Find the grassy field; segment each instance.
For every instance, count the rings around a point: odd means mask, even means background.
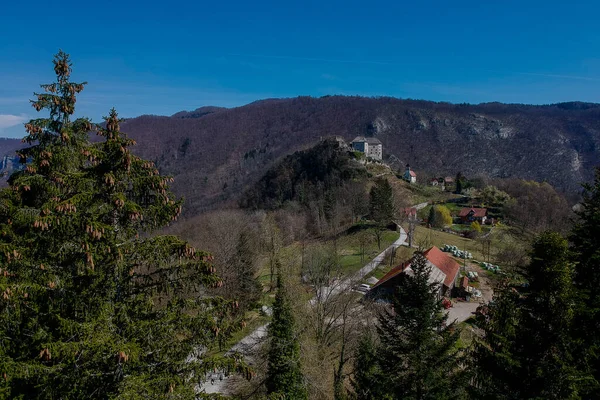
[[[427,248],[433,245],[439,248],[443,247],[445,244],[457,246],[460,250],[465,250],[473,254],[474,259],[483,260],[482,247],[480,244],[473,240],[456,235],[431,229],[421,226],[417,226],[415,229],[415,238],[413,243],[422,247]]]
[[[485,257],[483,253],[483,244],[479,241],[466,238],[458,235],[427,228],[423,226],[417,226],[415,229],[415,238],[413,243],[424,248],[434,245],[440,248],[446,244],[457,246],[460,250],[465,250],[472,253],[474,260],[481,261],[487,261],[487,251]],[[493,229],[491,236],[490,253],[489,263],[501,264],[496,257],[503,249],[522,245],[520,240],[509,227],[502,227],[498,226]],[[485,229],[483,233],[489,232],[489,229]]]
[[[399,233],[395,231],[383,231],[381,241],[381,249],[378,248],[375,236],[371,229],[358,230],[351,234],[343,235],[336,240],[335,244],[331,240],[326,242],[320,241],[309,242],[304,245],[304,253],[309,255],[312,250],[320,248],[328,252],[336,250],[338,255],[338,261],[342,275],[349,275],[357,271],[378,255],[399,238]],[[280,256],[282,264],[289,266],[295,266],[293,276],[298,276],[301,261],[302,247],[302,243],[294,243],[281,249]],[[268,287],[270,283],[270,272],[268,259],[265,255],[262,260],[258,279],[264,287]],[[361,255],[361,241],[363,242],[364,248],[364,255]],[[264,303],[268,303],[267,298]]]
[[[437,186],[426,185],[422,184],[407,184],[408,189],[413,193],[413,200],[415,203],[430,202],[444,202],[448,200],[458,196],[450,192],[443,191]]]
[[[373,236],[366,242],[364,257],[361,257],[359,233],[352,235],[348,235],[342,238],[339,243],[339,262],[343,272],[346,275],[357,271],[369,262],[399,238],[399,233],[394,231],[385,231],[382,236],[381,245],[381,249],[378,248],[375,238],[372,234],[367,233],[367,236]]]
[[[366,281],[368,278],[373,277],[380,279],[386,274],[394,267],[402,262],[407,260],[411,258],[413,254],[416,249],[412,249],[406,246],[402,246],[397,249],[393,262],[390,263],[389,259],[387,259],[379,265],[376,269],[366,276],[363,281],[367,282]]]

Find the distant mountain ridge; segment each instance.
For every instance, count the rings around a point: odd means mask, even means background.
[[[200,117],[224,110],[228,109],[223,107],[208,106],[204,106],[197,109],[193,111],[181,111],[177,113],[172,115],[171,117],[178,118],[200,118]]]
[[[375,136],[383,142],[384,159],[392,153],[401,163],[409,163],[421,178],[428,174],[453,175],[459,171],[468,176],[482,173],[494,177],[516,177],[548,182],[566,191],[579,191],[579,182],[592,180],[593,167],[600,164],[600,104],[573,102],[537,106],[516,104],[486,103],[477,105],[440,103],[418,100],[404,100],[385,97],[377,98],[326,96],[321,98],[305,97],[262,100],[237,108],[203,107],[191,112],[182,112],[169,116],[143,116],[126,120],[120,128],[139,143],[133,151],[157,163],[162,172],[175,175],[174,190],[186,198],[187,209],[193,213],[226,201],[235,201],[244,189],[258,181],[275,161],[286,155],[312,146],[321,138],[337,135],[349,141],[358,136]],[[4,154],[4,143],[0,142],[0,155]]]

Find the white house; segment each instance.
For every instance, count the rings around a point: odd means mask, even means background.
[[[364,153],[368,157],[379,160],[383,159],[382,158],[382,144],[380,140],[376,138],[371,137],[357,136],[351,143],[353,150],[358,151]]]
[[[403,179],[410,183],[416,183],[416,173],[410,169],[410,167],[407,163],[406,168],[406,170],[403,176]]]

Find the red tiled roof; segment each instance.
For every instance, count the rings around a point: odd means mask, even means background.
[[[460,268],[459,264],[449,256],[436,247],[434,246],[423,253],[426,259],[438,268],[442,272],[445,274],[445,279],[443,283],[446,287],[450,287],[456,278],[457,275]],[[395,277],[410,267],[410,260],[408,260],[395,267],[380,279],[373,287],[374,288]]]
[[[461,279],[460,286],[461,288],[465,288],[465,290],[468,286],[469,280],[467,276],[465,276]]]
[[[393,268],[378,281],[373,287],[374,288],[389,280],[403,272],[404,270],[410,266],[410,261],[406,261]]]
[[[479,218],[483,217],[487,215],[487,209],[483,208],[462,208],[459,213],[459,217],[464,217],[468,216],[471,211],[473,211],[473,216]]]
[[[410,176],[415,177],[416,177],[416,173],[415,172],[411,170],[412,171],[408,171],[410,172]]]
[[[445,253],[444,253],[437,247],[433,246],[422,254],[434,265],[439,269],[446,274],[446,278],[444,282],[444,286],[450,287],[456,278],[456,276],[461,266],[458,263]]]
[[[417,209],[413,207],[408,207],[403,209],[403,213],[408,216],[415,215],[417,214]]]

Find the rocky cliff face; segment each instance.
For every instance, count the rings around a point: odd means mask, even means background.
[[[276,160],[297,150],[308,148],[324,137],[338,135],[350,141],[357,135],[376,136],[383,142],[384,156],[394,155],[403,163],[409,163],[419,174],[453,175],[460,171],[465,175],[486,174],[493,177],[516,177],[548,182],[566,191],[577,191],[580,183],[593,177],[593,167],[600,164],[600,104],[566,103],[544,106],[509,105],[497,103],[475,105],[459,105],[387,98],[372,98],[329,96],[321,98],[301,97],[297,98],[264,100],[233,109],[204,108],[191,112],[182,112],[171,117],[143,116],[131,119],[122,124],[122,130],[138,141],[136,151],[139,155],[156,161],[161,171],[176,176],[174,189],[186,198],[187,210],[194,212],[224,201],[237,199],[242,190],[258,180]]]

